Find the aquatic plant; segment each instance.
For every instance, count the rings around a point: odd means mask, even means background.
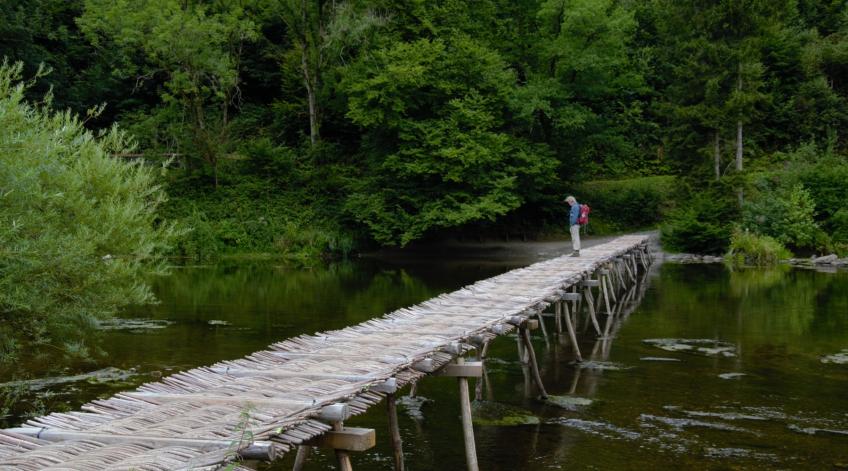
[[[760,266],[776,265],[781,260],[790,258],[792,255],[786,247],[773,237],[738,230],[733,233],[731,239],[730,248],[725,259],[727,263],[733,266],[743,266],[747,265]]]

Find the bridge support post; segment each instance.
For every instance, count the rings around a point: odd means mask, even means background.
[[[473,427],[471,406],[469,394],[468,377],[458,377],[461,411],[461,417],[467,465],[469,471],[479,471]],[[455,362],[459,365],[464,364],[464,359],[459,356]]]
[[[605,264],[604,273],[605,274],[604,279],[606,284],[605,287],[608,287],[608,292],[610,297],[613,301],[613,303],[617,303],[617,298],[615,288],[614,290],[613,285],[612,278],[614,277],[611,263]]]
[[[585,280],[581,282],[584,296],[586,301],[586,303],[593,326],[595,329],[598,336],[603,335],[596,316],[594,302],[594,296],[591,289],[592,286],[599,286],[599,282],[596,280]]]
[[[546,328],[541,310],[536,315],[540,327],[542,332],[542,334],[546,343],[547,346],[548,343],[548,337]]]
[[[528,354],[529,361],[534,380],[540,393],[541,399],[547,399],[548,395],[542,382],[540,373],[534,349],[532,345],[527,327],[523,326],[519,326],[519,335],[523,341],[526,350]]]
[[[482,373],[482,377],[477,379],[475,383],[475,400],[482,401],[483,386],[487,379],[485,367],[485,361],[490,343],[489,341],[485,341],[480,348],[477,349],[477,361],[481,364],[483,369]]]
[[[562,303],[558,300],[554,305],[555,325],[557,334],[562,334]]]
[[[567,330],[573,347],[577,362],[582,362],[582,358],[576,336],[575,326],[573,325],[571,313],[569,310],[568,302],[571,301],[575,302],[579,299],[580,295],[576,293],[565,293],[562,303]]]
[[[302,471],[305,464],[311,452],[312,448],[311,446],[303,445],[299,445],[292,470],[295,471]]]
[[[402,441],[399,428],[396,401],[396,397],[394,393],[388,394],[386,399],[387,403],[387,412],[389,425],[389,429],[394,457],[395,471],[404,471],[404,460],[402,446]]]
[[[352,471],[352,465],[349,454],[346,450],[339,449],[335,449],[335,453],[338,463],[338,467],[339,471]],[[340,421],[333,424],[333,431],[339,432],[344,429],[343,423]]]

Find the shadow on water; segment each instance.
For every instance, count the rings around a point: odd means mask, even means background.
[[[664,264],[654,268],[617,309],[605,338],[597,338],[584,316],[575,319],[585,363],[576,364],[567,336],[556,336],[552,319],[548,318],[548,338],[535,331],[533,340],[550,401],[539,401],[526,365],[518,360],[515,337],[501,337],[490,345],[480,402],[475,402],[477,448],[482,470],[658,468],[831,469],[848,465],[848,394],[848,366],[837,361],[848,346],[848,273],[827,274],[800,270],[728,270],[722,266]],[[263,263],[177,268],[170,277],[152,280],[160,305],[132,308],[98,330],[99,344],[108,355],[79,365],[38,357],[0,370],[6,426],[15,425],[30,411],[62,410],[191,367],[242,356],[286,337],[347,326],[528,263],[539,254],[503,258],[499,263],[453,252],[450,256],[388,261],[372,258],[320,269],[299,270]],[[402,398],[400,422],[408,470],[463,469],[465,464],[455,379],[432,377],[420,382],[416,398]],[[353,456],[355,469],[393,469],[384,408],[378,405],[349,424],[376,428],[378,443],[374,450]],[[319,450],[306,469],[331,469],[333,455]],[[250,465],[272,470],[291,469],[292,455],[272,465]]]

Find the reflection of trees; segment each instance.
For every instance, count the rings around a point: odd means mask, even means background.
[[[719,266],[710,267],[666,264],[661,269],[659,281],[663,287],[652,300],[652,310],[674,313],[674,316],[657,316],[655,327],[666,336],[688,337],[690,332],[713,332],[718,336],[735,337],[744,330],[747,339],[773,343],[816,332],[824,333],[825,329],[844,328],[848,325],[848,319],[836,313],[845,312],[846,278],[844,273],[826,274],[796,269],[747,269],[730,272]],[[679,321],[686,318],[685,324]]]
[[[154,280],[154,291],[163,301],[161,305],[133,309],[128,315],[192,321],[222,320],[244,327],[264,328],[288,324],[304,318],[323,319],[334,325],[345,325],[350,321],[363,320],[433,296],[433,291],[420,279],[410,276],[402,270],[385,271],[344,262],[324,268],[306,270],[268,264],[221,266],[176,270],[171,277]]]
[[[241,263],[208,267],[174,268],[170,276],[149,279],[160,304],[136,306],[124,312],[121,317],[164,319],[175,322],[165,328],[145,331],[119,330],[99,331],[83,317],[77,322],[52,326],[44,323],[22,326],[0,317],[0,350],[7,361],[0,368],[0,383],[13,380],[82,373],[109,365],[121,369],[138,368],[138,381],[151,379],[146,373],[167,374],[169,368],[184,368],[242,356],[287,337],[344,327],[427,299],[439,293],[500,272],[503,268],[481,268],[477,265],[451,266],[434,262],[417,266],[386,268],[385,264],[366,261],[357,263],[344,263],[307,270],[275,265],[270,262]],[[43,338],[49,334],[63,339],[78,352],[102,350],[109,353],[83,362],[71,358],[48,343],[38,348],[28,348],[33,339]],[[78,391],[54,397],[48,408],[66,407],[62,401],[81,403],[108,389],[108,385],[81,384]],[[26,393],[17,404],[24,408],[36,396]],[[209,325],[210,320],[226,321],[225,325]],[[25,409],[17,408],[13,411],[19,418]],[[13,353],[30,351],[29,355]]]

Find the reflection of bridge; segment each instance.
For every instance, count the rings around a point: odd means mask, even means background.
[[[483,362],[490,340],[517,329],[519,353],[526,367],[528,388],[546,395],[528,330],[540,326],[548,339],[544,317],[553,317],[549,327],[567,335],[575,358],[604,356],[620,321],[638,296],[639,272],[651,262],[646,236],[624,236],[582,251],[580,258],[561,257],[505,273],[411,307],[345,329],[288,339],[247,357],[179,373],[136,390],[84,405],[81,412],[56,413],[28,421],[23,427],[0,431],[0,469],[126,470],[213,469],[240,458],[271,460],[297,447],[295,469],[300,469],[313,445],[334,448],[341,469],[351,469],[349,452],[369,449],[376,441],[373,429],[345,428],[344,420],[387,398],[389,426],[397,469],[404,469],[395,407],[396,390],[429,374],[458,377],[468,469],[477,469],[467,378],[484,376]],[[600,339],[592,353],[579,351],[577,330],[593,329]],[[466,362],[464,355],[476,349],[478,361]],[[542,312],[551,305],[553,314]]]

